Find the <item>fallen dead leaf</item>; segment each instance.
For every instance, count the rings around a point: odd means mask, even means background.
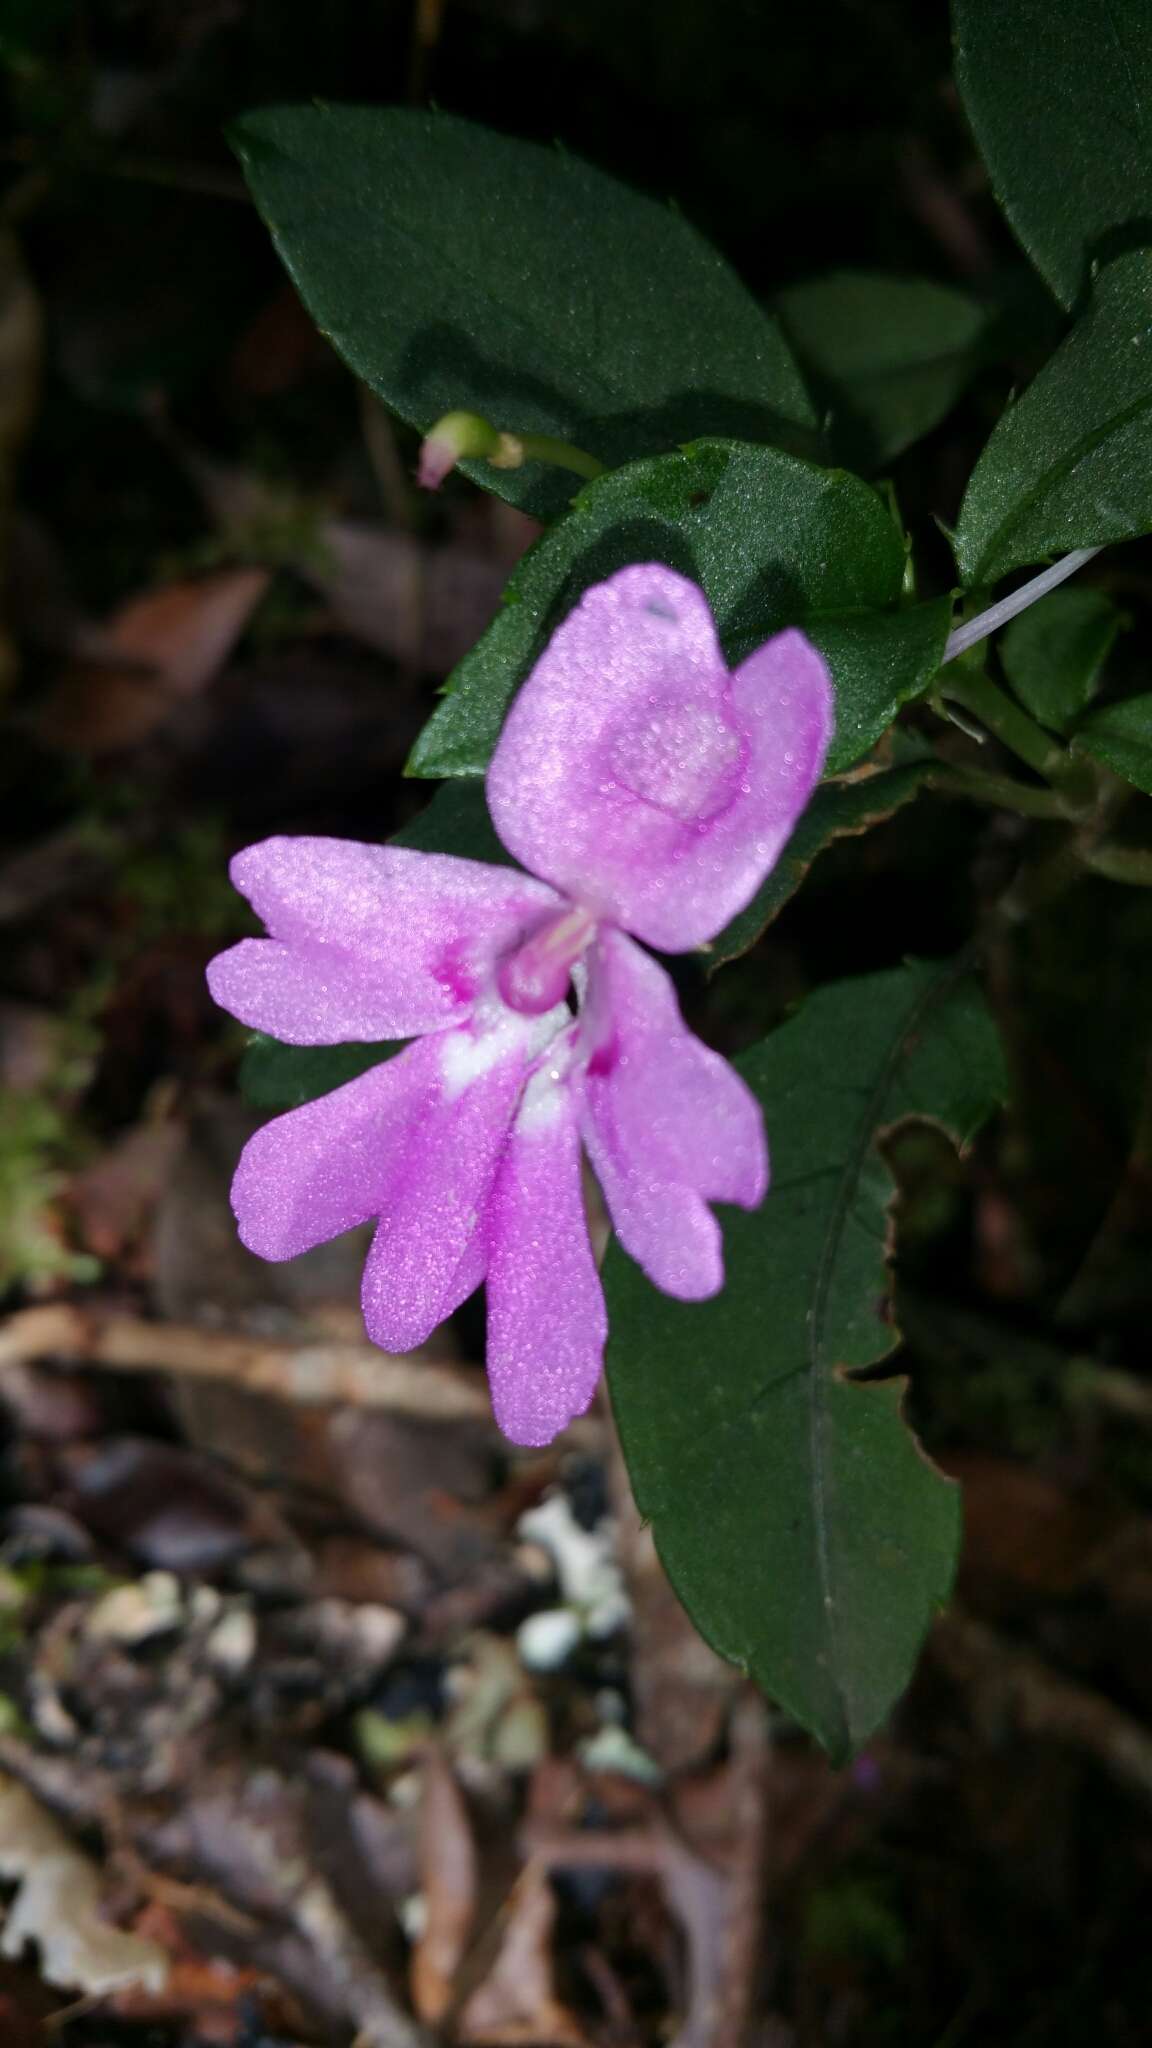
[[[434,2024],[447,2012],[452,2000],[454,1980],[468,1945],[476,1912],[478,1875],[476,1849],[467,1809],[456,1778],[442,1753],[432,1746],[424,1763],[419,1822],[418,1855],[421,1891],[425,1904],[425,1924],[415,1945],[410,1966],[410,1988],[414,2006],[421,2020]]]
[[[48,1983],[96,1996],[133,1983],[159,1993],[166,1983],[168,1967],[164,1949],[146,1937],[121,1930],[101,1918],[101,1881],[97,1865],[74,1846],[61,1828],[25,1788],[12,1779],[0,1778],[0,1876],[20,1883],[0,1939],[0,1953],[17,1958],[29,1940],[38,1944],[43,1974]]]
[[[156,1942],[169,1956],[168,1980],[160,1991],[135,1984],[116,1992],[108,2003],[118,2017],[138,2024],[176,2019],[194,2022],[197,2041],[213,2048],[230,2048],[248,2029],[240,2000],[261,1995],[266,1981],[261,1971],[237,1966],[224,1957],[205,1956],[192,1946],[174,1912],[162,1903],[150,1903],[136,1921],[135,1934]]]
[[[506,578],[540,529],[511,507],[483,505],[461,522],[454,538],[435,547],[402,526],[324,515],[320,505],[310,505],[249,471],[216,462],[170,438],[211,516],[230,543],[240,551],[253,546],[253,536],[277,535],[279,555],[324,601],[331,620],[349,636],[381,652],[411,674],[445,675],[474,644],[496,613]]]
[[[512,1890],[501,1941],[493,1966],[466,2004],[461,2016],[460,2031],[462,2040],[490,2044],[490,2048],[521,2048],[522,2043],[557,2044],[557,2048],[583,2048],[586,2037],[575,2016],[559,2002],[555,1990],[552,1943],[556,1917],[556,1899],[543,1871],[530,1864]]]
[[[124,1552],[144,1566],[174,1572],[211,1572],[238,1558],[259,1534],[255,1505],[246,1491],[218,1466],[181,1447],[138,1436],[107,1436],[96,1445],[76,1444],[62,1448],[58,1456],[61,1483],[68,1488],[65,1504],[97,1539]]]
[[[161,725],[180,701],[199,694],[216,676],[268,587],[269,572],[260,567],[243,567],[169,583],[129,600],[88,644],[88,653],[66,671],[46,700],[39,723],[44,742],[94,755],[112,753],[136,745]]]
[[[242,1757],[201,1775],[195,1798],[183,1801],[163,1819],[150,1821],[138,1832],[134,1847],[150,1868],[221,1894],[224,1903],[258,1923],[236,1948],[221,1922],[216,1946],[242,1965],[266,1973],[346,2040],[345,2025],[358,2028],[367,2048],[422,2048],[423,2036],[402,2009],[378,1954],[391,1921],[391,1894],[378,1895],[363,1848],[361,1801],[350,1797],[347,1773],[328,1817],[352,1821],[339,1844],[326,1845],[310,1825],[312,1785],[298,1770],[287,1773]],[[415,1872],[397,1865],[396,1880],[410,1891]],[[377,1836],[390,1820],[377,1814]]]
[[[703,1641],[670,1586],[649,1526],[642,1521],[634,1503],[619,1443],[614,1443],[609,1466],[612,1497],[619,1534],[619,1554],[632,1607],[632,1687],[635,1706],[635,1735],[641,1747],[667,1774],[694,1767],[716,1747],[739,1682],[738,1673]]]
[[[131,1129],[90,1166],[72,1179],[68,1204],[77,1217],[85,1246],[99,1259],[111,1261],[137,1245],[154,1212],[184,1141],[184,1131],[176,1122],[147,1121]]]

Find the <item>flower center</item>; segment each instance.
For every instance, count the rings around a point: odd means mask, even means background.
[[[589,911],[573,906],[545,922],[500,964],[496,982],[502,999],[514,1010],[530,1015],[543,1014],[565,999],[574,964],[585,951],[594,934],[597,922]]]
[[[705,821],[726,806],[732,795],[733,774],[744,751],[740,736],[718,711],[685,701],[643,711],[616,731],[609,756],[615,781],[651,805],[684,820]]]

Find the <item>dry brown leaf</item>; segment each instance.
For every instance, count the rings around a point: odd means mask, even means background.
[[[0,1952],[9,1957],[19,1956],[26,1943],[33,1940],[40,1949],[42,1975],[49,1983],[97,1996],[136,1983],[155,1993],[164,1989],[168,1967],[166,1954],[155,1942],[111,1925],[101,1917],[101,1881],[97,1865],[73,1845],[61,1828],[22,1785],[0,1776],[0,1876],[20,1883],[4,1926]]]
[[[137,1245],[154,1212],[184,1142],[183,1128],[175,1122],[146,1121],[133,1127],[71,1181],[68,1205],[76,1216],[85,1246],[101,1260],[115,1260]]]
[[[489,624],[497,608],[506,573],[503,564],[485,552],[458,543],[432,548],[414,535],[363,522],[335,519],[323,523],[316,552],[297,561],[297,572],[326,599],[333,619],[346,633],[411,669],[441,676],[459,661]]]
[[[424,1765],[419,1824],[418,1856],[421,1888],[425,1904],[425,1924],[414,1948],[410,1968],[410,1986],[414,2007],[422,2020],[435,2024],[450,2007],[455,1977],[466,1950],[475,1918],[477,1898],[477,1857],[470,1819],[457,1780],[442,1753],[434,1748],[429,1751]]]
[[[169,1956],[168,1981],[159,1992],[136,1985],[118,1991],[110,2001],[110,2009],[120,2017],[138,2024],[171,2020],[194,2021],[197,2043],[229,2048],[247,2029],[240,2005],[245,1996],[258,1999],[267,1981],[259,1970],[236,1965],[224,1957],[205,1955],[191,1943],[180,1921],[169,1907],[158,1902],[147,1905],[136,1923],[136,1933],[155,1940]]]
[[[62,1446],[56,1457],[62,1502],[98,1540],[126,1553],[144,1567],[176,1572],[211,1572],[239,1558],[259,1539],[263,1517],[248,1490],[210,1460],[182,1447],[142,1436],[105,1436],[97,1442]]]
[[[739,1682],[739,1674],[705,1643],[671,1588],[649,1526],[642,1521],[634,1502],[619,1442],[614,1443],[609,1469],[614,1511],[619,1529],[619,1553],[632,1606],[631,1683],[635,1707],[635,1735],[642,1749],[668,1774],[694,1767],[716,1747]]]
[[[470,2042],[489,2044],[489,2048],[520,2048],[521,2043],[558,2044],[558,2048],[581,2048],[586,2038],[577,2020],[557,1999],[554,1980],[552,1941],[556,1916],[556,1898],[543,1872],[530,1864],[513,1890],[500,1946],[491,1970],[467,2002],[461,2017],[461,2038]]]
[[[367,2048],[423,2048],[423,2036],[400,2006],[391,1981],[375,1951],[386,1942],[391,1894],[376,1896],[371,1871],[350,1830],[336,1841],[329,1840],[332,1818],[345,1815],[348,1799],[330,1800],[325,1828],[318,1832],[311,1825],[312,1774],[285,1773],[242,1757],[200,1776],[195,1797],[179,1802],[167,1816],[137,1833],[135,1850],[150,1866],[221,1895],[223,1903],[257,1922],[235,1959],[273,1977],[331,2029],[322,2038],[346,2039],[345,2026],[357,2028]],[[345,1904],[345,1893],[355,1894],[356,1914]],[[404,1869],[402,1881],[409,1890],[415,1872]]]
[[[92,641],[90,658],[74,663],[52,691],[41,717],[41,734],[47,742],[99,755],[136,745],[154,731],[180,701],[199,694],[218,673],[267,588],[270,572],[260,567],[243,567],[169,583],[129,600]]]

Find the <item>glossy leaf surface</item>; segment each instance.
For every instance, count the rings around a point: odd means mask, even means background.
[[[944,419],[977,369],[988,316],[970,296],[930,280],[846,270],[788,289],[776,301],[785,331],[817,397],[829,409],[825,430],[834,454],[852,466],[871,472],[893,459]]]
[[[1064,732],[1085,709],[1095,692],[1102,669],[1121,626],[1121,615],[1105,593],[1089,588],[1067,587],[1054,590],[1009,624],[999,643],[1002,664],[1014,691],[1026,708],[1053,731]]]
[[[1099,275],[1090,306],[1043,370],[1001,418],[977,463],[963,500],[955,538],[957,558],[965,584],[990,583],[1019,568],[1072,549],[1129,539],[1152,530],[1152,254],[1143,251],[1119,258]]]
[[[1152,794],[1152,693],[1106,705],[1090,713],[1078,728],[1074,743],[1077,751],[1086,752],[1142,791]]]
[[[336,105],[279,107],[248,115],[231,132],[252,191],[302,299],[346,363],[400,416],[423,431],[457,408],[479,412],[500,428],[563,437],[612,467],[707,431],[795,445],[810,438],[816,416],[778,325],[752,298],[717,251],[678,213],[560,150],[520,141],[442,113]],[[574,494],[575,478],[535,463],[510,471],[479,462],[463,465],[478,483],[542,517],[554,517]]]
[[[626,468],[585,487],[567,516],[547,532],[519,565],[495,621],[449,679],[445,700],[416,742],[408,772],[431,776],[477,775],[487,768],[508,704],[552,631],[587,587],[632,561],[662,561],[700,582],[712,606],[727,657],[733,665],[785,625],[801,624],[829,661],[837,693],[837,732],[827,765],[836,772],[860,757],[890,724],[901,704],[926,689],[940,662],[951,614],[947,599],[919,605],[901,604],[905,560],[903,540],[882,497],[857,477],[747,443],[712,440]]]
[[[931,1117],[964,1142],[1003,1092],[996,1033],[973,982],[934,965],[916,965],[820,989],[793,1019],[738,1063],[765,1110],[773,1159],[773,1186],[758,1213],[730,1215],[725,1231],[727,1284],[712,1302],[685,1305],[658,1294],[614,1245],[605,1268],[610,1313],[609,1382],[638,1509],[650,1522],[671,1581],[700,1631],[842,1760],[874,1730],[908,1680],[924,1631],[950,1589],[958,1531],[957,1495],[924,1458],[902,1420],[900,1383],[857,1385],[845,1376],[885,1356],[897,1339],[887,1302],[892,1181],[876,1140],[904,1117]]]
[[[848,781],[830,781],[818,788],[778,862],[748,906],[717,937],[709,949],[709,968],[718,967],[749,949],[801,885],[816,857],[839,838],[858,835],[881,823],[918,794],[929,771],[929,764],[910,763]]]
[[[1147,240],[1152,214],[1152,26],[1144,0],[1033,0],[954,0],[958,84],[995,192],[1018,237],[1064,306],[1072,306],[1087,280],[1090,262],[1117,253],[1127,237]]]

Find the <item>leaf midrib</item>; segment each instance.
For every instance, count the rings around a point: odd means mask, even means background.
[[[1002,520],[978,558],[972,573],[972,581],[978,581],[991,572],[988,566],[1004,536],[1023,523],[1045,493],[1066,481],[1081,461],[1094,452],[1111,435],[1121,430],[1144,412],[1152,409],[1152,391],[1149,391],[1080,439],[1066,455],[1045,470],[1034,486],[1016,506],[1013,512]],[[1090,545],[1088,538],[1082,538],[1078,544]]]

